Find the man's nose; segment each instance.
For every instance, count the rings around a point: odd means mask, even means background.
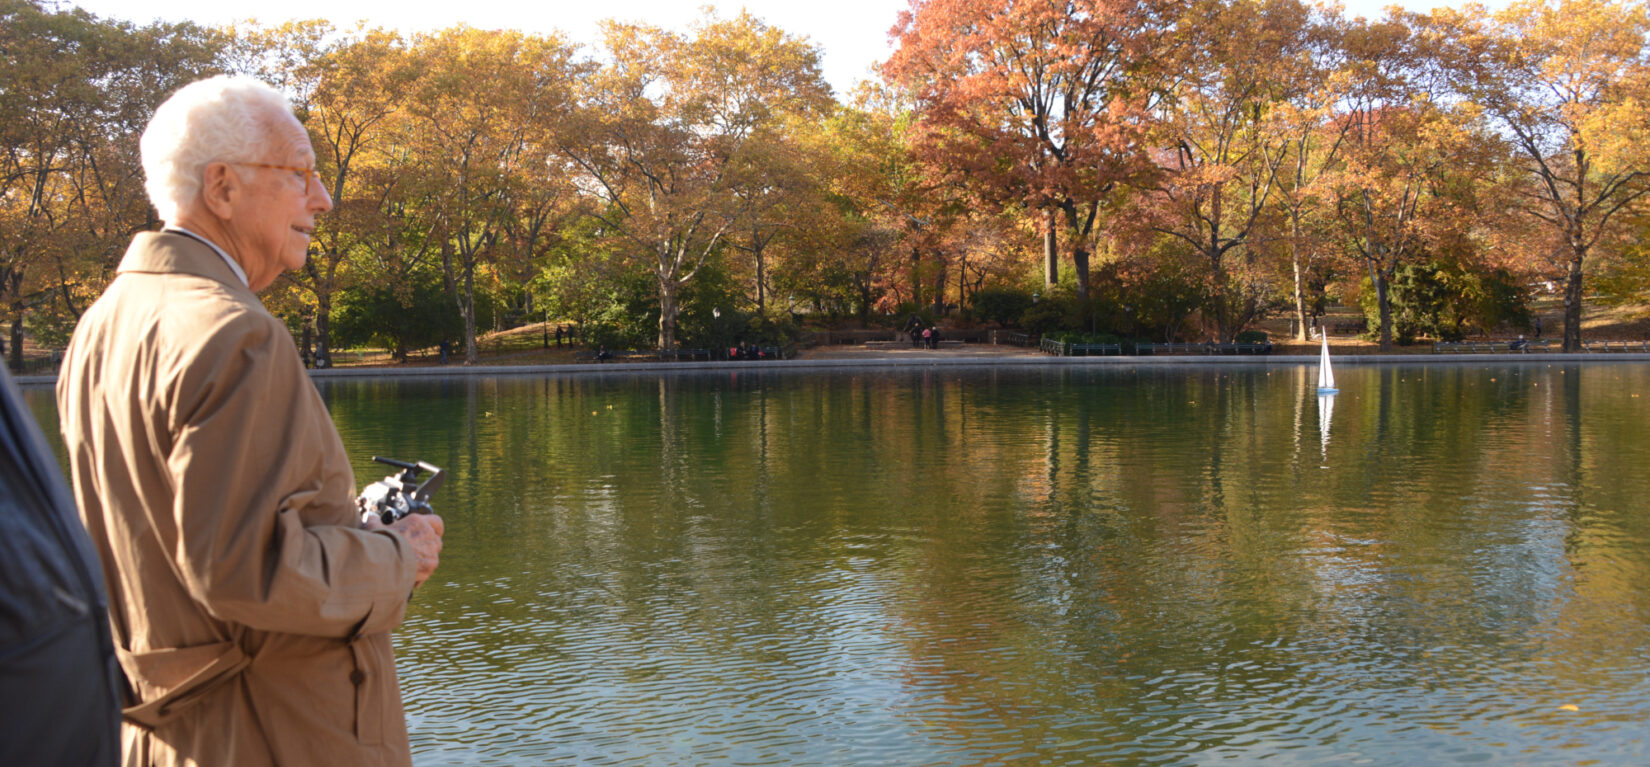
[[[333,206],[333,201],[322,180],[317,177],[311,187],[311,191],[309,195],[309,209],[314,213],[321,213],[331,210]]]

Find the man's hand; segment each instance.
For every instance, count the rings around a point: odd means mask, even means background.
[[[419,559],[415,579],[415,588],[423,583],[433,574],[439,563],[439,554],[443,546],[444,522],[437,514],[411,514],[386,527],[377,517],[370,517],[364,527],[368,530],[387,529],[397,532],[407,539]]]

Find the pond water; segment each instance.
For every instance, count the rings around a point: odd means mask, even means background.
[[[384,475],[371,454],[428,460],[450,471],[436,502],[449,530],[441,570],[416,596],[397,641],[417,765],[856,765],[1328,763],[1647,764],[1650,751],[1650,364],[1343,366],[1338,397],[1320,403],[1311,367],[1264,366],[936,369],[828,373],[745,370],[650,376],[320,382],[362,482]],[[55,430],[49,390],[28,392],[38,417]]]

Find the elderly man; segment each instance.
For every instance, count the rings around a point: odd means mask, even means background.
[[[307,134],[280,93],[255,80],[220,76],[185,86],[158,109],[140,143],[149,196],[167,227],[135,237],[106,293],[84,314],[69,346],[58,385],[58,405],[79,509],[103,563],[115,644],[130,687],[122,738],[127,765],[378,765],[411,763],[388,631],[401,623],[410,594],[436,567],[444,525],[432,514],[363,529],[353,502],[354,478],[338,435],[287,331],[253,295],[304,262],[316,215],[331,208]]]

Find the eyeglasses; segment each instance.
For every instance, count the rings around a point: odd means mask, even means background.
[[[327,186],[325,178],[313,167],[303,167],[244,162],[232,163],[249,167],[282,170],[291,172],[302,178],[305,184],[304,188],[307,190],[311,181],[319,182],[324,190]]]

